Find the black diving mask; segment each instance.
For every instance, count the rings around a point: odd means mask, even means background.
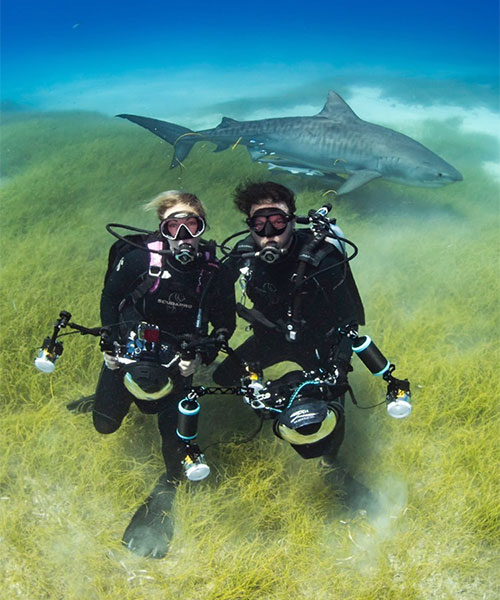
[[[246,219],[246,222],[252,232],[261,237],[272,237],[280,235],[284,233],[293,217],[280,209],[274,208],[265,208],[257,210],[251,217]]]

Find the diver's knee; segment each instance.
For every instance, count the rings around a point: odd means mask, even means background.
[[[99,433],[104,434],[109,434],[113,433],[118,430],[121,425],[121,421],[118,421],[108,416],[93,410],[93,423],[95,428]]]
[[[212,375],[212,379],[217,385],[224,386],[230,386],[239,384],[239,379],[237,369],[231,368],[231,364],[226,363],[227,358],[215,369]]]

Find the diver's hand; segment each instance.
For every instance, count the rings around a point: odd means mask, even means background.
[[[119,368],[118,358],[117,357],[106,352],[103,352],[103,359],[106,367],[111,370],[115,370]]]
[[[343,365],[342,365],[336,364],[338,365],[333,365],[333,367],[332,372],[335,378],[336,382],[336,383],[340,383],[345,382],[347,378],[347,374],[346,370]]]
[[[336,385],[343,384],[347,383],[348,372],[352,371],[352,367],[347,363],[339,359],[336,363],[330,366],[329,371],[335,380]]]
[[[197,353],[194,359],[187,360],[182,358],[179,362],[179,371],[182,377],[188,377],[193,375],[201,363],[201,356]]]

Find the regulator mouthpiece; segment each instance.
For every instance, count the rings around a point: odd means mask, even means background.
[[[259,258],[265,262],[269,264],[273,263],[284,255],[286,251],[273,244],[267,244],[258,254]]]
[[[181,243],[178,248],[173,251],[173,255],[175,259],[182,264],[186,265],[192,262],[196,259],[197,255],[197,251],[191,244],[185,243]]]

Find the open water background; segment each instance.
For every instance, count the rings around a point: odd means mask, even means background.
[[[474,4],[425,0],[417,3],[360,1],[353,5],[336,2],[304,2],[276,0],[270,3],[196,2],[183,3],[157,0],[110,2],[49,0],[45,2],[5,0],[2,4],[2,99],[5,106],[49,110],[86,109],[113,115],[124,111],[172,120],[181,118],[186,124],[214,126],[223,112],[243,117],[260,110],[272,116],[309,105],[320,109],[327,89],[346,90],[346,86],[376,86],[386,95],[424,106],[438,103],[468,107],[485,106],[494,113],[498,111],[498,2],[490,0]]]

